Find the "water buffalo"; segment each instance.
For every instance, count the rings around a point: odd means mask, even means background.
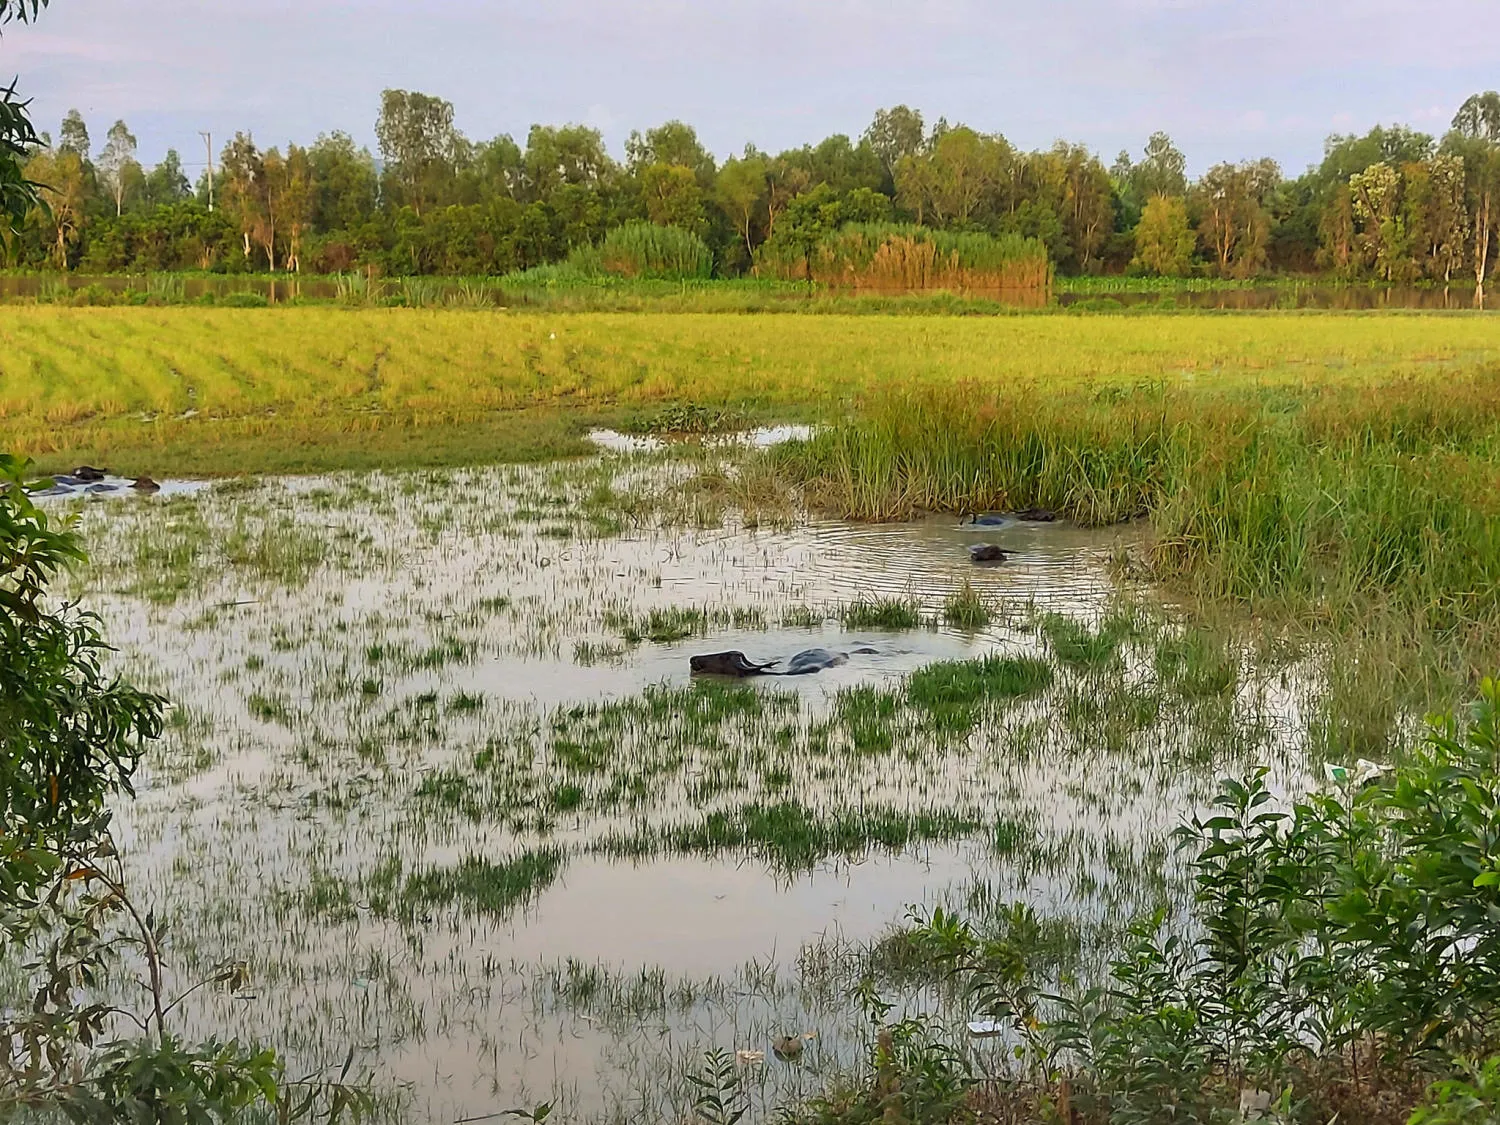
[[[774,661],[763,664],[757,664],[749,660],[744,653],[737,650],[733,651],[691,656],[690,661],[691,671],[696,674],[706,674],[736,677],[740,678],[765,674],[778,662]]]

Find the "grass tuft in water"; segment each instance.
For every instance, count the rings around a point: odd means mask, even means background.
[[[942,662],[931,664],[913,673],[907,681],[907,696],[911,704],[928,712],[941,730],[964,731],[972,727],[981,706],[986,702],[1019,699],[1047,689],[1053,683],[1054,673],[1050,665],[1038,659],[1009,657],[994,654],[975,660]]]
[[[920,602],[914,599],[887,598],[870,600],[862,599],[848,604],[841,608],[839,617],[846,629],[876,629],[896,631],[909,630],[921,627],[923,623]]]
[[[944,621],[951,626],[970,632],[976,632],[988,626],[994,618],[994,613],[989,602],[966,578],[960,589],[947,599],[943,613]]]

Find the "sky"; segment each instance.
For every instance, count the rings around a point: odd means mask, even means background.
[[[1495,0],[610,0],[55,0],[36,26],[11,25],[0,40],[0,76],[18,75],[38,126],[52,131],[70,107],[83,112],[97,151],[111,122],[122,117],[138,137],[143,164],[176,147],[190,172],[205,159],[201,131],[212,131],[216,150],[238,129],[262,144],[309,143],[320,133],[342,129],[373,149],[379,93],[389,87],[419,90],[453,102],[459,129],[476,141],[507,132],[521,141],[532,123],[593,125],[618,156],[630,131],[682,118],[720,158],[753,143],[774,152],[842,132],[857,138],[878,108],[902,103],[1038,149],[1060,138],[1085,143],[1109,162],[1122,148],[1138,154],[1150,132],[1164,128],[1186,154],[1194,175],[1218,161],[1273,157],[1292,175],[1319,159],[1325,137],[1398,122],[1439,134],[1468,94],[1500,86],[1500,3]]]

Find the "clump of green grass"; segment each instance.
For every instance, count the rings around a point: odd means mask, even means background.
[[[980,594],[966,578],[960,589],[948,598],[944,605],[943,618],[951,626],[971,632],[976,632],[988,626],[994,618],[994,613],[989,601]]]
[[[980,821],[952,813],[913,813],[875,806],[823,815],[794,800],[769,804],[755,803],[709,813],[701,822],[668,828],[655,835],[611,838],[602,842],[599,849],[607,854],[651,854],[662,851],[714,855],[746,850],[779,874],[789,875],[812,870],[831,857],[859,858],[876,848],[897,854],[918,843],[963,838],[983,829]]]
[[[763,611],[752,608],[709,608],[689,606],[651,609],[644,616],[616,610],[607,611],[603,619],[606,626],[617,631],[627,645],[636,645],[648,640],[658,644],[672,643],[689,637],[706,635],[713,627],[732,627],[739,629],[765,629],[766,621]]]
[[[822,626],[828,618],[826,611],[805,605],[793,605],[785,608],[780,615],[780,626],[787,628],[817,628]]]
[[[246,705],[247,709],[252,716],[261,721],[291,727],[295,716],[289,702],[284,697],[277,695],[268,695],[257,692],[252,694],[247,698]]]
[[[573,656],[576,664],[587,667],[602,663],[614,663],[623,659],[626,651],[624,646],[583,640],[575,643]]]
[[[927,712],[940,729],[957,732],[969,729],[976,721],[979,709],[987,702],[1020,699],[1051,687],[1054,677],[1052,666],[1038,659],[993,654],[974,660],[937,662],[915,672],[907,679],[906,692],[910,704]]]
[[[1121,617],[1111,616],[1094,629],[1075,619],[1062,614],[1048,613],[1039,618],[1039,627],[1055,657],[1064,664],[1080,669],[1100,669],[1111,665],[1118,659],[1122,644],[1132,631],[1132,623]]]
[[[843,606],[838,616],[846,629],[875,629],[897,631],[916,629],[923,625],[921,603],[914,599],[889,598],[861,599]]]
[[[504,917],[535,900],[558,877],[566,859],[558,848],[528,849],[496,864],[479,857],[470,857],[452,868],[434,868],[407,876],[401,883],[389,872],[377,872],[369,884],[371,909],[377,914],[410,922],[419,920],[435,909],[456,907],[460,913]]]
[[[893,748],[901,701],[897,694],[867,684],[840,691],[835,698],[833,708],[835,718],[847,733],[853,749],[862,753],[887,753]]]
[[[1202,629],[1194,629],[1180,636],[1169,636],[1159,639],[1154,655],[1154,667],[1161,680],[1184,696],[1196,698],[1220,696],[1231,691],[1239,680],[1239,662],[1226,639]]]

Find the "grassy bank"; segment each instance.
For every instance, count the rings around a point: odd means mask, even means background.
[[[1012,392],[1042,411],[1059,394],[1160,385],[1186,396],[1240,387],[1293,397],[1307,387],[1370,387],[1472,374],[1500,361],[1500,323],[1479,317],[1269,315],[1218,317],[1144,316],[1125,318],[913,318],[487,313],[481,311],[313,308],[265,310],[12,307],[0,311],[0,447],[35,456],[54,468],[76,459],[108,458],[158,474],[527,459],[578,451],[578,434],[590,424],[627,419],[681,403],[739,411],[751,417],[841,419],[895,389],[919,392],[958,386],[980,397]]]
[[[1128,388],[1070,387],[1048,394],[975,385],[898,393],[873,404],[859,417],[777,455],[783,470],[807,489],[815,506],[863,520],[896,519],[924,510],[963,512],[1046,506],[1091,525],[1148,517],[1155,531],[1147,562],[1151,571],[1206,596],[1290,605],[1301,615],[1364,623],[1373,608],[1390,608],[1416,632],[1500,637],[1500,375],[1484,370],[1436,380],[1372,374],[1363,380],[1262,384],[1238,380]]]

